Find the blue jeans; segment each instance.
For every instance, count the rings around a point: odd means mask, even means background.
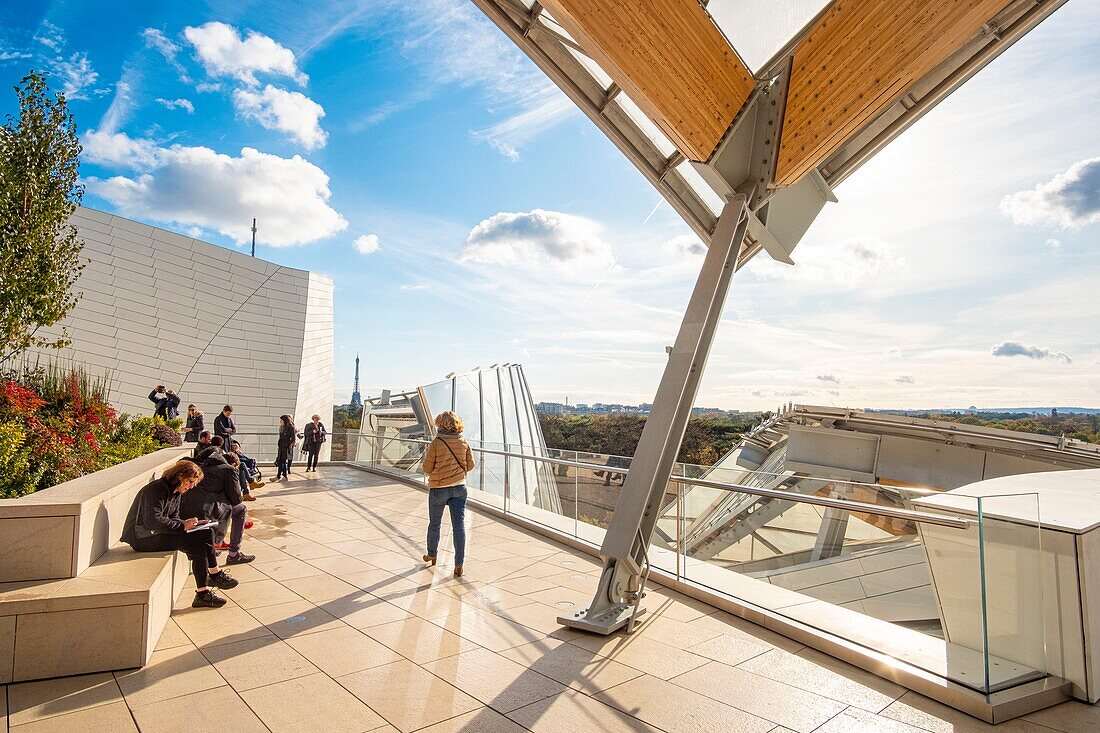
[[[454,561],[456,565],[462,565],[464,560],[465,542],[464,516],[467,493],[465,484],[451,487],[429,489],[428,503],[429,511],[429,524],[427,532],[427,554],[433,557],[437,556],[441,525],[444,509],[449,507],[453,534],[455,557]]]

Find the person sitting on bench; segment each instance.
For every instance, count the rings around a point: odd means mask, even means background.
[[[226,601],[215,593],[214,588],[226,590],[236,587],[239,582],[218,566],[214,548],[214,533],[212,528],[195,529],[204,522],[202,517],[180,518],[180,505],[182,497],[195,487],[203,477],[203,471],[192,460],[181,460],[167,469],[160,478],[152,481],[139,490],[128,513],[121,539],[138,552],[182,551],[190,558],[197,589],[191,606],[216,608],[225,605]]]
[[[215,532],[215,551],[228,548],[229,554],[225,565],[247,564],[253,561],[255,557],[241,552],[241,544],[247,520],[247,510],[243,500],[238,468],[239,460],[235,454],[223,454],[219,448],[208,454],[201,466],[204,475],[192,493],[184,497],[181,503],[183,513],[206,517],[219,522],[219,528]],[[229,542],[224,544],[225,524],[229,525]],[[215,435],[215,441],[220,439]]]

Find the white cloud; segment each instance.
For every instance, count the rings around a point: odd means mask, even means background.
[[[321,129],[319,122],[325,113],[323,107],[303,94],[275,87],[269,84],[260,92],[242,89],[233,92],[233,104],[242,117],[257,121],[263,128],[284,132],[308,149],[313,149],[324,146],[327,140],[327,133]]]
[[[418,291],[429,290],[431,286],[424,284],[402,284],[398,289],[405,291]]]
[[[97,129],[102,132],[116,133],[128,119],[136,106],[134,98],[135,90],[140,80],[140,73],[133,67],[126,67],[115,85],[115,94],[107,110],[101,118]]]
[[[615,263],[610,245],[601,239],[599,226],[591,220],[558,212],[535,209],[528,212],[500,212],[482,221],[471,230],[459,258],[463,261],[508,265],[517,264],[534,268],[548,264],[568,268],[580,267],[587,271],[602,271]]]
[[[817,283],[835,287],[853,288],[872,285],[882,275],[904,269],[907,265],[903,258],[895,256],[891,246],[873,237],[864,237],[823,244],[808,243],[796,250],[793,257],[797,263],[793,266],[781,264],[763,255],[754,257],[747,269],[763,280],[781,280],[806,283]]]
[[[189,114],[194,114],[194,105],[190,100],[183,98],[172,99],[156,98],[156,101],[165,107],[170,110],[181,109],[185,110]]]
[[[219,22],[213,21],[197,27],[187,26],[183,32],[184,38],[194,47],[197,58],[210,76],[235,78],[249,86],[259,85],[256,73],[263,73],[291,78],[300,84],[305,84],[309,78],[298,69],[294,53],[266,35],[251,30],[244,39],[235,27]]]
[[[1021,191],[1006,197],[1000,203],[1001,212],[1012,219],[1014,223],[1022,225],[1051,224],[1066,229],[1078,229],[1100,221],[1100,157],[1094,157],[1074,164],[1048,182],[1042,183],[1029,190]]]
[[[835,375],[829,374],[827,375],[820,375],[816,376],[816,380],[818,381],[835,384],[840,384],[840,378]]]
[[[181,81],[189,83],[190,79],[186,70],[177,58],[181,47],[174,41],[169,38],[160,30],[153,28],[147,28],[141,33],[147,47],[157,50],[177,72]]]
[[[403,3],[393,3],[402,18],[409,20],[408,37],[404,44],[404,53],[436,86],[455,85],[480,88],[494,114],[504,117],[501,121],[482,129],[470,132],[474,140],[485,142],[511,160],[518,160],[522,147],[535,136],[575,114],[576,108],[525,55],[492,26],[471,3],[455,3],[451,0],[423,0],[417,14],[408,14]]]
[[[252,216],[258,218],[260,243],[280,247],[312,242],[334,235],[348,227],[343,217],[329,205],[329,179],[324,171],[299,156],[284,158],[245,147],[237,157],[218,153],[206,147],[150,147],[150,141],[129,140],[121,133],[93,138],[92,152],[102,161],[139,170],[134,177],[88,178],[88,191],[111,202],[124,215],[214,230],[242,244],[250,241]]]
[[[148,169],[157,165],[159,149],[152,140],[131,138],[124,133],[117,133],[94,130],[85,131],[81,138],[83,149],[82,156],[88,162],[110,166],[132,169]]]
[[[992,349],[992,355],[1004,357],[1021,356],[1036,360],[1051,360],[1060,361],[1067,364],[1072,364],[1072,359],[1063,352],[1057,352],[1045,347],[1029,346],[1017,341],[1006,341],[996,345]]]
[[[65,46],[66,42],[64,35],[59,27],[47,20],[43,20],[39,29],[33,39],[54,52],[59,52]]]
[[[666,241],[664,245],[665,249],[677,255],[698,256],[704,256],[708,250],[696,234],[683,234],[674,237]]]
[[[1050,238],[1046,240],[1046,246],[1053,248],[1059,248],[1062,244],[1061,240],[1054,238]]]
[[[533,138],[572,115],[576,110],[575,104],[555,88],[547,89],[544,100],[535,102],[518,112],[491,126],[471,133],[475,140],[484,141],[511,161],[516,162],[520,161],[520,149]]]
[[[898,384],[915,384],[916,380],[912,375],[900,375],[894,379],[894,382]]]
[[[6,48],[0,45],[0,63],[8,61],[28,59],[28,58],[32,58],[33,54],[17,49]]]
[[[86,52],[75,52],[67,58],[58,56],[48,63],[52,71],[62,83],[62,91],[68,100],[84,100],[89,98],[87,90],[97,82],[99,75],[93,68]]]
[[[363,254],[371,254],[380,251],[380,242],[377,234],[368,234],[360,236],[354,240],[353,245],[357,251]]]

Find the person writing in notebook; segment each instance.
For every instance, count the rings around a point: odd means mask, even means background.
[[[218,567],[214,546],[214,528],[203,526],[206,520],[196,517],[180,518],[180,502],[184,495],[196,486],[203,477],[203,470],[192,460],[181,460],[164,471],[161,477],[152,481],[139,490],[128,513],[120,539],[138,552],[159,552],[174,550],[183,551],[190,560],[196,584],[196,591],[192,604],[194,608],[217,608],[225,605],[226,600],[217,595],[214,589],[230,589],[238,585],[238,581]]]

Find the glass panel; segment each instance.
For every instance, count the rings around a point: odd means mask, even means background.
[[[480,398],[480,392],[477,374],[460,376],[455,379],[455,412],[460,416],[464,423],[464,437],[469,441],[478,441],[482,440],[480,420],[481,411]]]
[[[828,0],[711,0],[706,7],[717,25],[748,67],[755,71],[761,67],[793,37],[814,18],[817,13],[828,4]]]
[[[591,74],[593,78],[601,87],[605,91],[609,89],[613,82],[610,76],[593,60],[584,54],[568,46],[565,46],[568,50],[587,71]]]
[[[539,21],[560,35],[576,44],[576,40],[566,31],[566,29],[557,22],[550,13],[545,10],[539,15]]]
[[[514,395],[509,372],[502,369],[499,374],[501,394],[502,415],[504,431],[504,440],[509,452],[518,452],[522,444],[520,439]],[[506,467],[506,475],[509,488],[508,498],[510,502],[530,503],[523,478],[524,473],[522,460],[517,457],[509,457],[505,459]]]
[[[432,417],[441,413],[452,409],[453,401],[453,380],[446,380],[426,386],[422,388],[428,403],[428,408]]]
[[[981,559],[984,587],[988,691],[993,692],[1034,678],[1038,675],[1034,670],[1046,668],[1046,625],[1044,615],[1044,577],[1040,543],[1039,498],[1036,493],[1013,495],[987,496],[976,499],[980,504],[982,548]]]
[[[669,157],[677,150],[665,134],[660,130],[625,92],[620,92],[612,102],[619,106],[623,111],[639,128],[646,137],[652,141],[663,157]]]
[[[475,373],[460,376],[455,379],[455,411],[462,419],[464,423],[464,436],[473,446],[481,442],[481,403],[479,383],[479,375]],[[482,490],[481,461],[476,459],[474,469],[467,475],[466,482],[469,490]]]
[[[696,170],[693,164],[689,161],[685,161],[676,166],[676,171],[683,177],[685,181],[696,193],[704,203],[716,216],[720,214],[725,202]]]
[[[482,444],[488,447],[497,447],[503,450],[504,432],[501,416],[499,389],[499,373],[496,369],[481,373],[482,399]],[[485,454],[481,465],[485,471],[479,479],[484,483],[480,490],[504,496],[505,459],[501,456]]]

